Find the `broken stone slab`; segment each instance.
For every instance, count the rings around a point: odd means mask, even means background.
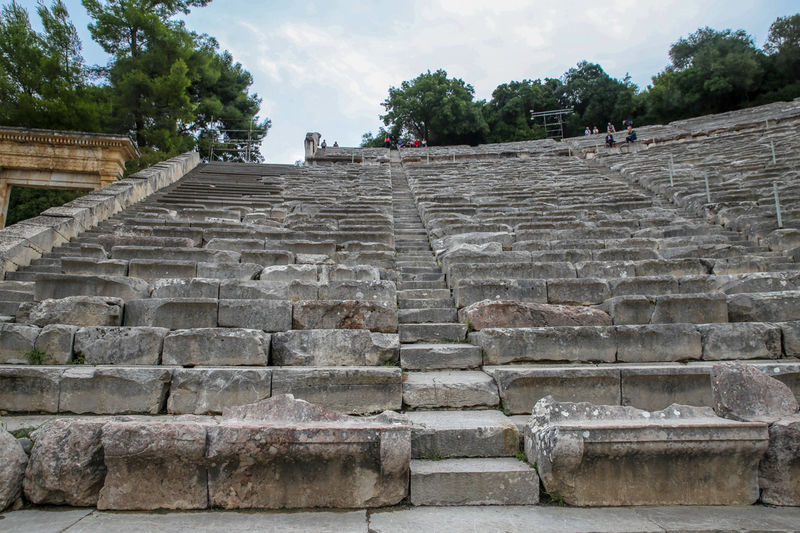
[[[17,503],[21,495],[26,466],[29,460],[21,445],[15,437],[4,429],[0,427],[0,512]],[[409,457],[410,455],[410,442],[409,444]]]
[[[26,357],[34,348],[35,342],[41,331],[39,327],[14,324],[8,324],[4,323],[0,325],[0,363],[5,364],[28,364],[29,362]]]
[[[611,317],[601,310],[579,306],[554,305],[548,304],[520,302],[508,300],[484,300],[459,310],[459,321],[468,323],[473,330],[480,330],[487,328],[525,328],[555,326],[600,326],[611,325]]]
[[[143,279],[131,277],[96,275],[58,274],[45,273],[37,275],[34,295],[34,299],[38,301],[49,299],[58,299],[73,296],[89,296],[112,297],[128,300],[150,297],[153,287]]]
[[[536,464],[547,492],[571,505],[584,506],[656,505],[750,505],[759,498],[757,465],[768,444],[767,424],[751,422],[736,422],[717,417],[711,409],[673,404],[664,410],[651,412],[628,407],[559,402],[548,397],[537,402],[525,431],[525,451],[529,462]]]
[[[682,364],[672,363],[647,363],[645,364],[631,364],[619,365],[618,371],[620,376],[621,404],[649,410],[662,409],[671,404],[676,403],[698,406],[712,406],[712,393],[709,378],[709,365],[699,363]]]
[[[257,329],[270,332],[291,330],[292,324],[292,305],[289,301],[275,300],[263,300],[246,299],[242,300],[219,300],[218,323],[220,327],[227,327],[251,329]]]
[[[167,412],[174,414],[219,414],[225,408],[261,400],[270,397],[272,370],[263,368],[186,368],[174,370],[167,405]]]
[[[374,333],[367,330],[350,330],[310,329],[280,332],[272,335],[272,364],[279,366],[357,366],[361,365],[372,366],[398,362],[400,345],[397,334]]]
[[[86,364],[97,365],[158,365],[161,360],[161,354],[163,341],[169,330],[165,328],[147,327],[84,327],[75,332],[73,352],[76,357],[83,357]]]
[[[206,429],[204,425],[192,422],[110,422],[103,428],[102,443],[107,474],[97,502],[97,508],[104,510],[201,509],[208,507],[207,471],[205,462],[206,440]]]
[[[150,298],[128,301],[125,305],[125,326],[144,326],[161,327],[171,329],[186,329],[202,327],[217,327],[217,300],[201,298]]]
[[[292,319],[292,329],[366,329],[372,331],[386,333],[396,333],[398,328],[398,314],[396,306],[390,306],[375,302],[351,300],[318,300],[314,301],[301,301],[293,304]]]
[[[752,359],[778,359],[782,356],[781,335],[781,326],[764,323],[719,323],[698,325],[697,328],[702,336],[703,360]]]
[[[310,368],[294,367],[280,367],[272,370],[272,395],[289,393],[313,403],[322,404],[331,409],[341,412],[356,414],[374,413],[386,410],[400,410],[402,406],[402,370],[398,367],[316,367]]]
[[[167,365],[192,366],[202,365],[235,366],[264,366],[268,364],[271,336],[261,330],[238,328],[194,328],[169,332],[164,340],[162,354],[162,364]]]
[[[795,416],[778,420],[770,424],[769,429],[770,444],[759,465],[759,483],[761,490],[761,501],[768,505],[795,506],[800,505],[800,441],[800,417]]]
[[[209,464],[208,487],[209,505],[225,508],[303,508],[318,507],[341,508],[376,507],[396,504],[407,495],[411,449],[409,424],[404,417],[390,412],[368,418],[354,418],[296,399],[290,393],[245,406],[225,409],[222,424],[207,427],[208,443],[206,454]]]
[[[120,326],[122,321],[124,301],[120,298],[92,296],[71,296],[66,298],[56,299],[49,299],[36,303],[24,311],[26,316],[22,317],[24,322],[40,326],[44,326],[52,324],[63,324],[79,326]]]
[[[791,390],[783,383],[749,364],[737,362],[714,364],[711,369],[711,380],[714,411],[720,416],[734,420],[747,421],[783,418],[796,415],[798,411],[798,402]]]
[[[46,359],[50,360],[50,364],[66,365],[72,362],[73,353],[74,335],[79,328],[75,326],[52,324],[41,329],[39,334],[35,341],[34,348],[47,355]]]
[[[531,405],[548,395],[552,395],[561,401],[587,401],[595,403],[616,405],[620,404],[620,369],[607,366],[540,365],[505,365],[501,366],[484,366],[483,370],[493,378],[497,384],[504,410],[512,414],[521,414],[529,412]]]
[[[82,507],[95,507],[106,473],[106,469],[101,441],[102,427],[107,423],[107,419],[96,420],[56,419],[45,424],[33,434],[34,444],[26,471],[24,486],[25,497],[31,502],[38,505],[66,505]]]
[[[295,263],[295,254],[289,251],[274,250],[266,251],[260,251],[243,250],[240,261],[259,264],[263,267],[279,265],[287,265]]]
[[[65,369],[54,367],[7,367],[0,367],[0,410],[15,413],[30,412],[57,413],[59,409],[59,401],[60,379]]]
[[[562,326],[558,327],[512,328],[488,328],[469,334],[469,343],[482,347],[484,364],[489,365],[543,361],[612,362],[616,361],[617,345],[614,327],[608,326]]]
[[[79,414],[137,414],[141,413],[154,414],[160,413],[165,402],[171,379],[171,370],[162,368],[110,367],[75,367],[64,370],[60,381],[59,412],[69,412]]]

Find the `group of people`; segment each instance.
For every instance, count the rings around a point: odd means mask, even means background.
[[[637,138],[637,134],[633,128],[633,122],[631,119],[627,119],[622,122],[626,129],[626,138],[625,140],[626,144],[635,142]],[[615,143],[614,134],[616,131],[614,124],[609,121],[607,125],[607,134],[605,138],[605,144],[609,147],[613,147]],[[600,133],[596,125],[590,130],[589,126],[586,126],[584,133],[585,136]]]
[[[327,143],[325,139],[323,139],[321,145],[319,146],[323,149],[326,149],[327,147]],[[334,148],[338,148],[339,146],[338,141],[335,141],[332,147]]]
[[[427,147],[427,141],[424,137],[422,140],[416,138],[414,141],[406,140],[401,139],[397,141],[397,149],[408,148],[412,148]],[[386,148],[391,148],[392,143],[392,139],[389,135],[385,135],[384,144]]]

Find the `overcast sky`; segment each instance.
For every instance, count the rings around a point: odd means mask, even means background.
[[[644,89],[652,76],[667,66],[669,45],[702,27],[744,29],[753,37],[757,46],[762,46],[773,20],[798,12],[798,0],[681,0],[601,0],[583,1],[495,0],[299,1],[216,0],[185,17],[188,29],[211,35],[254,75],[252,90],[262,98],[261,116],[268,116],[274,124],[261,150],[268,162],[290,163],[303,158],[303,142],[306,131],[319,131],[329,144],[357,147],[364,132],[377,130],[388,89],[423,72],[440,68],[474,86],[477,99],[489,99],[497,85],[515,80],[558,77],[581,60],[599,63],[610,75],[621,79],[628,72],[635,83]],[[88,35],[88,16],[78,0],[64,0],[83,40],[86,62],[106,64],[107,58]],[[20,0],[35,20],[36,0]]]

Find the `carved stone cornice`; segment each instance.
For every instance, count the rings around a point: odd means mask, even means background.
[[[52,130],[20,128],[16,127],[0,126],[0,141],[22,143],[29,143],[53,145],[64,145],[80,147],[101,148],[115,148],[121,150],[126,160],[134,159],[140,156],[139,152],[130,138],[124,135],[118,135]]]

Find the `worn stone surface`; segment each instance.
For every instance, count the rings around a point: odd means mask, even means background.
[[[562,403],[546,398],[537,402],[525,432],[525,450],[529,462],[536,463],[546,490],[572,505],[586,506],[609,505],[652,505],[685,504],[748,505],[758,500],[757,465],[768,444],[767,424],[752,422],[736,422],[718,418],[709,408],[696,408],[675,404],[661,411],[649,412],[628,407],[600,406],[587,403]]]
[[[772,505],[795,506],[800,505],[800,417],[796,416],[790,418],[781,419],[772,423],[769,428],[769,446],[759,465],[759,484],[761,488],[761,500],[766,504]]]
[[[156,365],[160,362],[163,341],[169,330],[165,328],[145,327],[85,327],[80,329],[75,333],[74,346],[74,355],[78,357],[83,356],[86,364],[139,365]]]
[[[319,285],[319,299],[324,300],[349,300],[372,301],[395,305],[396,303],[396,288],[394,282],[386,280],[372,281],[346,280],[334,280]]]
[[[75,367],[65,370],[60,382],[59,412],[106,414],[148,413],[155,414],[161,411],[171,381],[171,373],[170,369],[154,368],[118,367]]]
[[[47,354],[53,360],[51,364],[69,364],[72,360],[74,335],[78,328],[77,326],[54,324],[43,327],[33,346],[40,351]]]
[[[226,508],[305,508],[314,507],[347,508],[395,505],[407,495],[411,451],[410,429],[406,420],[395,413],[387,413],[371,418],[353,418],[295,399],[290,395],[282,395],[248,406],[224,411],[222,424],[208,428],[208,447],[206,455],[210,463],[208,483],[209,504]]]
[[[786,290],[788,291],[756,293],[735,294],[728,297],[728,303],[729,321],[734,322],[773,322],[794,321],[800,319],[800,290]]]
[[[36,367],[25,366],[27,367],[0,367],[0,410],[11,412],[33,412],[56,413],[59,409],[60,380],[64,370],[60,368]]]
[[[532,327],[561,326],[592,326],[611,325],[611,317],[603,311],[586,307],[519,302],[507,300],[485,300],[471,305],[459,311],[459,319],[463,322],[468,322],[472,329],[479,330],[486,328],[509,328]]]
[[[366,329],[372,331],[387,333],[396,333],[398,328],[398,315],[396,307],[374,302],[351,300],[318,300],[314,301],[301,301],[293,304],[292,319],[292,329]]]
[[[366,330],[346,330],[313,329],[287,331],[274,334],[272,338],[272,363],[281,366],[340,366],[379,365],[399,361],[399,340],[396,334],[373,333]]]
[[[674,295],[664,295],[656,298],[656,304],[650,322],[655,324],[660,323],[719,323],[728,321],[728,312],[726,295],[721,294],[678,294]]]
[[[226,327],[256,329],[271,332],[291,330],[292,314],[292,306],[290,302],[278,300],[219,300],[219,307],[218,322],[220,327]]]
[[[219,296],[220,284],[220,280],[196,278],[188,279],[172,278],[154,280],[153,287],[152,298],[216,298]]]
[[[27,321],[38,326],[45,326],[51,324],[65,324],[79,326],[120,326],[123,314],[123,300],[119,298],[91,296],[71,296],[60,299],[49,299],[36,303],[28,312]]]
[[[150,296],[153,287],[144,280],[136,277],[110,276],[104,275],[47,274],[43,274],[37,277],[35,289],[35,299],[39,301],[49,299],[58,299],[71,296],[92,296],[120,298],[127,301],[131,299],[146,298]]]
[[[16,438],[4,429],[0,428],[0,512],[13,504],[15,504],[21,495],[24,475],[28,458]]]
[[[102,442],[107,473],[97,504],[98,509],[137,510],[166,509],[205,509],[208,505],[207,476],[205,463],[206,429],[202,424],[188,422],[110,422],[103,429]]]
[[[703,342],[703,360],[748,359],[776,359],[782,356],[781,335],[781,328],[776,325],[761,323],[723,323],[698,325],[697,329],[701,333]]]
[[[457,411],[409,411],[407,415],[412,425],[412,458],[423,459],[457,457],[499,457],[516,455],[520,448],[520,437],[517,428],[502,412],[495,410]]]
[[[106,468],[101,440],[102,428],[108,420],[90,420],[58,419],[48,423],[36,431],[35,442],[28,465],[24,485],[25,497],[31,502],[37,504],[83,506],[95,506],[106,474]]]
[[[260,400],[270,397],[272,369],[258,368],[185,368],[174,370],[170,388],[170,393],[167,403],[167,412],[175,414],[220,414],[224,408]]]
[[[649,362],[700,360],[703,348],[700,334],[692,324],[655,324],[657,325],[616,326],[617,361],[638,363]]]
[[[194,328],[196,329],[177,330],[170,332],[164,340],[162,355],[162,364],[169,365],[191,366],[198,365],[248,365],[263,366],[268,364],[270,345],[270,335],[260,330],[233,328]]]
[[[172,329],[185,329],[203,327],[217,327],[217,300],[200,298],[149,298],[151,299],[131,300],[125,304],[125,326],[148,326]]]
[[[484,372],[476,371],[436,371],[434,372],[411,372],[405,376],[403,384],[403,402],[406,407],[417,409],[458,408],[490,408],[499,405],[499,396],[497,386],[492,378]]]
[[[784,352],[787,357],[795,357],[800,356],[800,321],[794,321],[781,324]]]
[[[35,342],[40,333],[40,328],[34,326],[30,326],[14,324],[0,324],[0,363],[5,364],[27,364],[26,354],[33,350]]]
[[[615,361],[617,348],[614,327],[580,326],[576,327],[503,328],[487,328],[469,335],[469,342],[482,347],[484,355],[484,364],[490,365],[537,361],[572,361],[589,362],[593,361],[610,362]]]

